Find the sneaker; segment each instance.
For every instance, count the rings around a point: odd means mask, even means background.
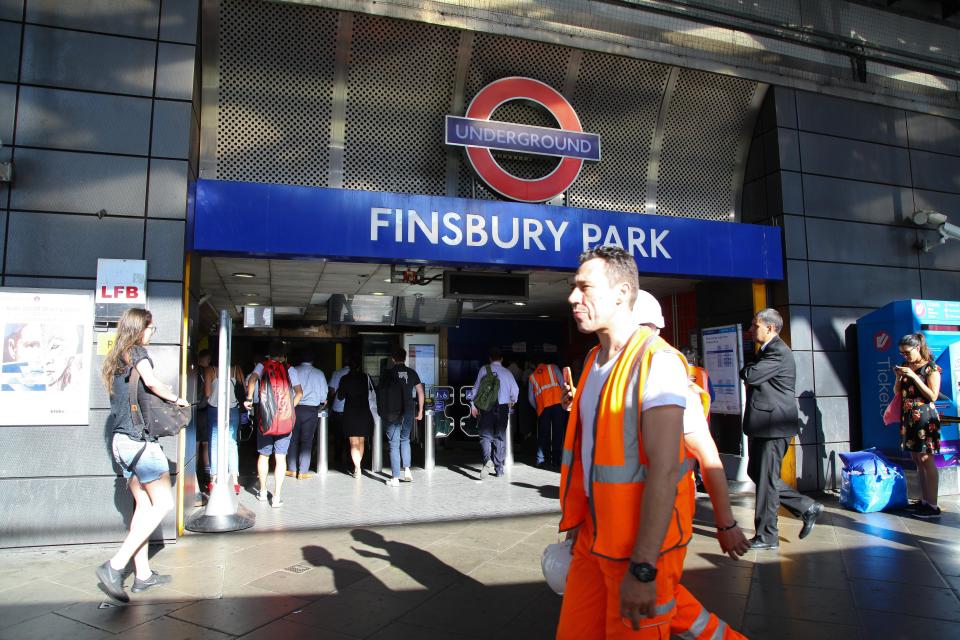
[[[351,474],[354,479],[358,479],[361,477],[362,473],[360,469],[356,468]]]
[[[479,479],[483,480],[485,476],[491,472],[493,468],[493,464],[492,460],[488,460],[482,465],[479,476],[480,475]]]
[[[303,480],[312,478],[315,475],[312,473],[301,473],[299,474],[298,475],[298,479]]]
[[[389,486],[394,487],[398,487],[400,486],[400,482],[399,478],[395,477],[392,477],[386,481],[386,485]]]
[[[940,517],[942,512],[940,508],[924,503],[916,508],[915,515],[920,518],[933,518]]]
[[[234,487],[235,495],[239,495],[240,493],[240,485],[238,484],[234,484]]]
[[[207,495],[211,494],[214,488],[215,485],[212,481],[207,483]]]
[[[141,580],[136,577],[131,590],[135,593],[139,593],[153,587],[170,583],[172,580],[172,576],[168,575],[162,575],[155,571],[152,571],[151,577],[146,580]]]
[[[285,472],[285,476],[288,477],[293,477],[295,478],[297,474],[296,473],[295,471],[288,470]]]
[[[263,502],[267,501],[268,498],[268,494],[266,490],[257,489],[255,492],[255,496],[258,501]]]
[[[270,503],[273,508],[280,508],[284,506],[284,501],[280,498],[274,496]]]
[[[125,603],[129,601],[129,596],[125,591],[123,585],[123,577],[122,572],[113,569],[108,561],[97,567],[96,574],[98,578],[108,594],[117,601]]]
[[[407,482],[412,482],[413,480],[412,474],[409,468],[407,468],[403,470],[402,481]]]

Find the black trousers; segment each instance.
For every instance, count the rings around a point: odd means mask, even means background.
[[[309,472],[314,438],[318,424],[318,406],[296,405],[295,410],[296,421],[291,436],[287,458],[288,471],[303,473]]]
[[[778,542],[777,515],[778,507],[782,505],[797,517],[814,505],[815,501],[793,489],[781,480],[781,465],[789,443],[789,438],[766,438],[748,437],[748,476],[756,485],[755,528],[756,535],[769,542]]]
[[[484,463],[492,459],[496,473],[502,473],[503,469],[506,451],[505,437],[509,413],[509,405],[503,404],[489,411],[480,411],[478,419],[479,436]]]

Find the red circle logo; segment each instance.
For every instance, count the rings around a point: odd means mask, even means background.
[[[919,317],[923,317],[926,313],[926,307],[924,302],[920,301],[915,303],[914,308],[915,314]]]
[[[880,331],[875,334],[874,339],[876,350],[883,352],[888,350],[892,344],[892,340],[890,334],[885,331]]]
[[[477,174],[494,191],[510,199],[525,202],[543,202],[563,193],[576,179],[583,165],[583,159],[567,157],[562,158],[555,169],[549,175],[536,179],[523,179],[508,173],[494,159],[491,149],[483,147],[467,146],[466,153],[469,161]],[[492,82],[477,93],[466,110],[465,117],[480,120],[489,120],[499,106],[513,100],[526,100],[538,103],[552,115],[563,131],[584,132],[580,120],[570,104],[559,92],[542,82],[525,77],[509,77]]]

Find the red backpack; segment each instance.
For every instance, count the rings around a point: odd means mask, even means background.
[[[289,376],[285,367],[279,361],[268,359],[263,362],[263,371],[260,382],[260,406],[258,414],[257,425],[261,434],[268,436],[283,436],[292,432],[295,420],[292,397],[292,391]]]

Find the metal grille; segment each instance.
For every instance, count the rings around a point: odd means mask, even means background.
[[[218,179],[324,186],[328,181],[329,153],[337,13],[308,7],[254,0],[222,0],[220,11],[219,71],[220,81],[217,141],[217,175]]]
[[[537,79],[558,90],[562,91],[571,50],[564,47],[486,34],[477,34],[473,46],[473,50],[465,86],[464,104],[468,105],[478,91],[492,81],[511,76],[524,76]],[[539,156],[518,155],[495,152],[494,156],[505,170],[519,178],[534,179],[549,174],[557,165],[558,159]],[[531,125],[556,127],[557,123],[547,114],[526,102],[515,101],[505,104],[494,113],[494,118]],[[475,176],[467,160],[463,156],[458,183],[458,196],[495,200],[500,199]]]
[[[632,59],[587,52],[583,58],[573,105],[580,116],[584,130],[601,135],[602,162],[585,162],[579,177],[568,192],[570,206],[634,212],[643,212],[645,207],[647,171],[650,148],[654,135],[658,113],[670,71],[669,67]]]
[[[460,33],[452,29],[423,24],[358,15],[354,19],[346,112],[346,127],[344,159],[344,187],[353,189],[398,191],[436,195],[445,194],[446,151],[444,146],[443,117],[450,109]]]
[[[663,144],[659,167],[656,210],[657,214],[717,220],[731,220],[735,211],[733,182],[738,144],[742,136],[757,83],[736,78],[683,69],[679,75],[664,127]]]

